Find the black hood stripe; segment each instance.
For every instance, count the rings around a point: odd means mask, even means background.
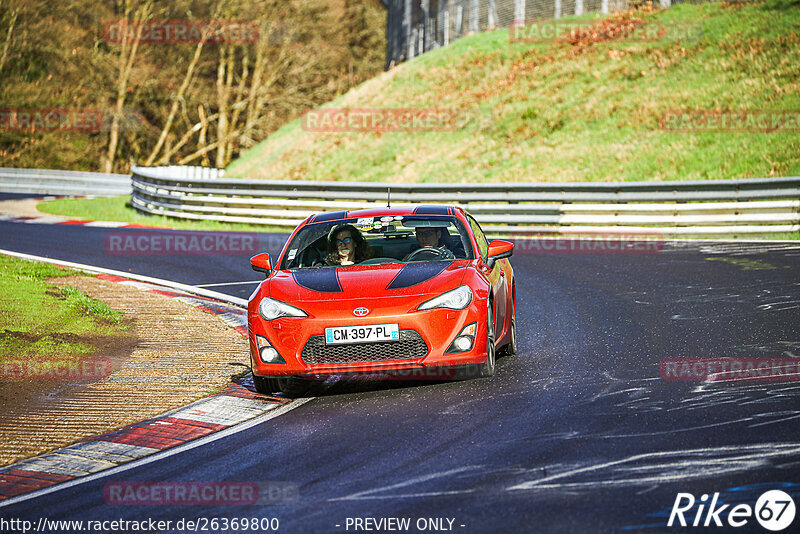
[[[387,286],[385,290],[401,289],[411,287],[431,279],[435,277],[445,270],[453,261],[438,261],[436,262],[414,262],[406,264],[397,274]]]
[[[342,292],[342,288],[338,276],[338,268],[317,268],[313,269],[303,269],[291,272],[295,282],[300,286],[313,291],[328,293],[335,293]]]

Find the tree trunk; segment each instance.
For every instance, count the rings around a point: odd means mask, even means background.
[[[18,11],[14,10],[11,16],[10,24],[8,30],[5,41],[3,49],[2,56],[0,56],[0,71],[2,71],[5,63],[7,59],[14,28],[18,15]]]
[[[224,168],[226,161],[226,143],[228,136],[229,125],[228,102],[230,94],[230,86],[232,83],[232,72],[234,53],[233,47],[229,45],[220,46],[219,57],[219,62],[217,74],[217,100],[219,112],[219,118],[217,126],[217,148],[215,166],[218,168]]]
[[[138,49],[142,31],[141,23],[149,19],[152,13],[152,1],[148,0],[136,11],[133,22],[136,28],[136,34],[128,52],[127,47],[127,38],[123,36],[118,66],[119,70],[116,101],[110,130],[108,150],[105,158],[104,172],[109,173],[113,172],[117,146],[119,141],[120,119],[123,112],[129,80]],[[129,23],[130,14],[134,11],[130,0],[125,0],[125,26]]]
[[[151,165],[161,150],[172,128],[175,117],[179,109],[180,102],[183,98],[186,91],[190,85],[194,74],[195,69],[200,58],[204,43],[202,39],[196,47],[194,55],[188,67],[181,85],[173,100],[171,108],[166,121],[155,146],[146,160],[145,165]]]

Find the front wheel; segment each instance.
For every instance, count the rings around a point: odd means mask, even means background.
[[[270,395],[279,394],[284,397],[291,398],[304,397],[311,387],[312,382],[296,375],[275,377],[260,377],[253,374],[253,381],[257,392],[266,395]]]
[[[485,378],[493,376],[495,371],[495,362],[496,364],[495,350],[493,305],[491,301],[489,301],[487,312],[486,329],[487,334],[486,345],[486,352],[487,350],[486,361],[480,366],[480,376]]]
[[[282,392],[289,386],[289,377],[262,377],[253,375],[253,380],[256,391],[261,394],[268,395]]]

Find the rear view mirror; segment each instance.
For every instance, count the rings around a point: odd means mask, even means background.
[[[487,258],[487,264],[489,268],[493,268],[496,260],[511,257],[513,253],[514,244],[510,242],[501,240],[494,240],[489,243]]]
[[[268,276],[271,271],[271,261],[270,257],[268,253],[262,253],[254,256],[250,259],[252,269],[255,271],[262,272]]]

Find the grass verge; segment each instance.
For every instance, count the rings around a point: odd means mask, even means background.
[[[96,352],[91,340],[104,336],[123,335],[128,326],[123,322],[122,313],[74,288],[61,288],[47,282],[47,278],[76,275],[76,272],[48,264],[38,263],[0,255],[0,333],[0,362],[35,359],[40,360],[71,359]]]

